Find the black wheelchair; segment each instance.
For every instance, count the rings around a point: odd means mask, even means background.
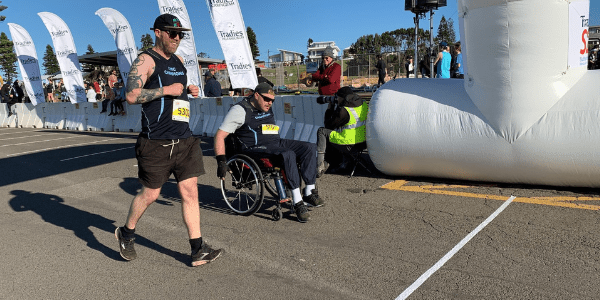
[[[265,199],[265,190],[275,199],[275,207],[272,211],[271,217],[275,221],[279,221],[283,216],[282,207],[285,203],[293,213],[293,205],[291,199],[291,194],[285,173],[282,166],[283,164],[282,159],[277,155],[261,153],[251,153],[243,151],[244,146],[234,134],[229,134],[225,141],[227,162],[230,172],[221,183],[221,190],[223,198],[230,209],[237,214],[247,216],[251,215],[258,211],[262,205]]]

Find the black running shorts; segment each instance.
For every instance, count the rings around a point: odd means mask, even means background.
[[[138,164],[138,174],[140,182],[146,187],[154,189],[160,188],[169,178],[172,173],[178,183],[193,177],[197,177],[205,173],[203,162],[202,150],[200,146],[200,139],[192,136],[186,139],[164,140],[154,140],[139,136],[135,147],[135,151]]]

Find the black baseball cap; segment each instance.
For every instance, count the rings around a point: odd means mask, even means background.
[[[185,31],[189,31],[192,29],[184,28],[183,28],[181,23],[179,19],[175,16],[170,14],[162,14],[155,19],[154,26],[149,29],[153,30],[157,29],[162,30],[170,30]]]
[[[266,98],[273,99],[275,98],[275,94],[272,87],[267,83],[263,83],[265,82],[258,84],[255,89],[254,88],[255,93],[259,93],[262,97],[265,97],[265,95],[270,95],[270,97],[266,97]]]

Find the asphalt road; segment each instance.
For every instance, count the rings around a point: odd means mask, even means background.
[[[397,178],[359,169],[351,180],[346,175],[326,174],[318,182],[319,190],[326,203],[324,207],[313,209],[311,222],[301,224],[285,210],[283,220],[276,222],[270,220],[272,201],[267,201],[255,215],[245,217],[231,214],[221,199],[212,149],[212,138],[203,138],[207,174],[199,177],[199,186],[203,237],[209,244],[225,249],[223,256],[213,263],[195,268],[189,267],[189,248],[175,181],[165,184],[158,201],[147,210],[136,230],[138,259],[127,263],[120,258],[114,234],[115,227],[123,225],[132,198],[140,188],[133,148],[136,134],[86,132],[40,129],[0,128],[0,215],[0,299],[395,299],[411,286],[414,290],[407,299],[600,299],[600,199],[599,190],[503,185],[424,178]],[[499,209],[512,194],[517,197],[498,214]],[[464,239],[477,228],[481,229],[467,243]]]

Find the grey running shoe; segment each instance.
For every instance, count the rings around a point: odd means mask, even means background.
[[[304,223],[310,220],[310,215],[308,211],[308,209],[304,202],[305,201],[301,201],[294,205],[294,213],[296,214],[298,221]]]
[[[123,237],[120,226],[119,228],[118,226],[115,231],[115,236],[119,243],[119,246],[120,254],[124,259],[128,261],[133,260],[137,258],[137,256],[136,252],[134,248],[134,242],[135,238],[127,239]]]
[[[323,205],[324,205],[324,201],[318,195],[318,194],[317,190],[313,189],[311,192],[311,195],[303,197],[303,201],[314,207],[319,207]]]
[[[212,262],[220,256],[222,252],[222,249],[219,249],[215,250],[205,243],[204,242],[201,248],[196,254],[192,254],[191,257],[192,261],[192,265],[193,267],[198,266]]]

